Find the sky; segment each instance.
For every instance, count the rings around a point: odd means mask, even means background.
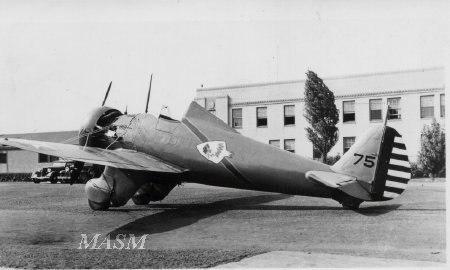
[[[180,119],[200,87],[212,87],[229,85],[303,79],[307,70],[312,70],[322,77],[445,66],[449,48],[448,6],[444,1],[167,1],[0,1],[0,134],[72,130],[77,130],[90,110],[101,105],[109,82],[113,82],[106,105],[124,111],[127,106],[129,113],[143,113],[151,74],[153,79],[149,113],[158,114],[163,105],[168,106],[172,117]]]

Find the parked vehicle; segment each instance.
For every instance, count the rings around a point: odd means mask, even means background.
[[[78,177],[72,180],[72,176],[74,173],[74,169],[75,161],[57,161],[52,164],[52,166],[46,167],[32,173],[31,179],[34,183],[38,183],[48,181],[53,184],[56,184],[57,182],[64,183],[85,183],[89,180],[94,177],[99,177],[103,170],[102,166],[97,165],[88,163],[85,163]]]

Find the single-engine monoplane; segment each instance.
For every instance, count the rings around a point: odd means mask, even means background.
[[[105,106],[106,96],[102,106],[92,111],[79,131],[79,145],[75,145],[9,138],[0,139],[1,144],[76,161],[74,175],[81,170],[85,162],[106,166],[102,174],[97,178],[92,179],[84,186],[90,207],[95,210],[104,210],[125,205],[131,198],[136,205],[143,205],[164,199],[175,186],[183,182],[193,182],[208,185],[298,195],[331,198],[348,208],[357,209],[363,201],[383,201],[392,199],[398,196],[404,191],[411,176],[411,170],[402,136],[393,128],[382,124],[369,130],[358,139],[336,164],[330,166],[252,139],[244,136],[193,101],[181,121],[176,120],[164,115],[155,116],[151,114],[125,114],[116,109]]]

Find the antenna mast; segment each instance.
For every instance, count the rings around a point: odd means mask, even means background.
[[[111,81],[108,87],[106,94],[102,103],[102,106],[104,106],[109,94],[111,88],[112,82],[113,81]]]
[[[387,108],[386,115],[384,123],[384,127],[385,126],[387,125],[387,121],[390,115],[389,108],[390,110],[390,106],[388,102],[387,104]]]
[[[148,108],[150,95],[152,83],[152,75],[154,74],[151,74],[150,83],[147,97],[147,101],[145,111],[146,114],[148,112]]]

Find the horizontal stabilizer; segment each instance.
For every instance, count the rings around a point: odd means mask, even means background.
[[[355,177],[337,173],[321,171],[309,171],[305,174],[307,179],[316,183],[340,190],[345,193],[355,198],[363,200],[371,200],[370,194],[368,190],[369,185],[364,182],[357,181]],[[365,184],[367,188],[364,188]]]
[[[331,172],[319,171],[309,171],[305,174],[307,179],[332,188],[337,188],[341,185],[347,182],[351,181],[355,181],[356,179],[357,178],[341,174]]]

